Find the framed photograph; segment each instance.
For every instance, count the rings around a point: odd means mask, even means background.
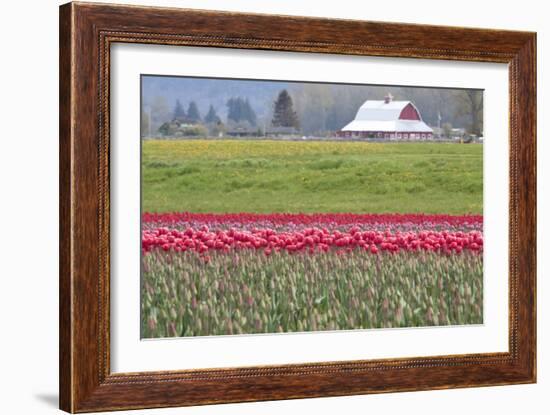
[[[536,161],[536,34],[525,32],[82,3],[70,3],[60,7],[60,407],[69,413],[528,383],[536,382]]]

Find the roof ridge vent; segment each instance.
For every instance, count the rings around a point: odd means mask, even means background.
[[[393,100],[393,96],[388,91],[388,93],[384,98],[384,102],[385,104],[389,104]]]

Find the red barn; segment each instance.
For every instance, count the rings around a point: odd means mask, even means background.
[[[360,107],[354,120],[344,127],[337,133],[339,137],[358,138],[372,138],[394,140],[429,140],[433,139],[433,131],[428,125],[424,123],[418,110],[411,101],[394,101],[392,95],[388,94],[383,101],[368,100]]]

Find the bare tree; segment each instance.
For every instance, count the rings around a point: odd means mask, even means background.
[[[457,114],[458,115],[469,117],[470,121],[469,132],[479,136],[483,134],[483,93],[479,90],[461,90],[456,93],[458,104],[456,108]]]

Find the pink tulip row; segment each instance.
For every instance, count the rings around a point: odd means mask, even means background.
[[[300,231],[280,232],[270,228],[260,229],[254,228],[250,230],[234,229],[211,231],[206,224],[198,228],[189,227],[183,230],[160,227],[142,230],[142,249],[146,253],[156,249],[179,252],[194,251],[203,254],[212,250],[226,252],[231,250],[248,249],[262,250],[267,256],[279,251],[312,253],[333,250],[343,253],[355,249],[362,249],[373,254],[383,251],[393,252],[404,251],[434,251],[448,254],[461,252],[466,250],[475,253],[481,253],[483,249],[483,234],[479,231],[434,231],[430,230],[414,232],[363,230],[357,225],[344,232],[320,227],[307,227]]]
[[[310,227],[318,227],[334,231],[349,232],[354,226],[364,231],[372,230],[398,232],[420,232],[424,230],[445,231],[483,231],[483,215],[436,215],[414,214],[349,214],[345,213],[323,214],[286,214],[282,213],[268,214],[243,213],[231,214],[221,214],[180,212],[182,213],[144,213],[142,219],[144,229],[153,230],[159,227],[168,227],[172,229],[184,230],[188,228],[199,228],[206,225],[210,231],[237,229],[254,231],[269,228],[279,232],[301,232]]]

